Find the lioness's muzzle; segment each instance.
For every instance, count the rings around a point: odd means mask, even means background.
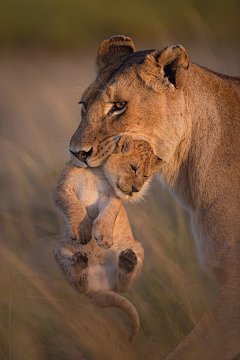
[[[70,152],[78,159],[84,162],[86,162],[88,158],[92,155],[93,150],[92,146],[91,149],[88,151],[79,151],[75,152],[69,149]]]

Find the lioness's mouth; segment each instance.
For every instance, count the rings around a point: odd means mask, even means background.
[[[72,154],[71,155],[71,160],[74,164],[76,167],[80,167],[82,168],[89,167],[88,163],[84,161],[80,160]]]
[[[93,152],[93,147],[91,147],[89,151],[76,151],[70,148],[69,149],[70,152],[72,157],[73,157],[80,161],[86,165],[89,166],[88,163],[88,161],[91,156]]]

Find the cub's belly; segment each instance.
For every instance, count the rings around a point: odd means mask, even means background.
[[[96,187],[91,189],[91,191],[88,190],[87,187],[82,187],[78,192],[78,197],[79,201],[83,203],[85,207],[88,207],[97,203],[98,203],[99,199],[99,193]]]
[[[78,191],[78,197],[79,201],[83,204],[87,211],[88,215],[91,220],[93,220],[97,217],[99,212],[99,208],[100,194],[96,186],[94,188],[92,185],[91,190],[86,186],[83,185]]]
[[[112,290],[114,290],[116,286],[117,276],[117,267],[111,267],[111,269],[106,268],[102,265],[96,264],[98,265],[91,266],[89,267],[88,272],[89,275],[88,280],[88,291],[91,292],[91,291],[95,292],[103,290],[107,291]]]

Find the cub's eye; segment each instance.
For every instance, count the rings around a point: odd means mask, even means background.
[[[127,107],[127,103],[125,102],[114,102],[112,107],[111,109],[111,113],[116,113],[114,114],[119,115],[125,112]]]
[[[137,171],[137,168],[135,166],[131,165],[130,166],[131,168],[134,173],[138,172]]]
[[[146,180],[148,179],[148,176],[145,176],[143,177],[145,181]]]

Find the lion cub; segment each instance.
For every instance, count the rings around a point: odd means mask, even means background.
[[[75,289],[91,298],[94,303],[101,307],[108,307],[112,306],[122,308],[130,317],[132,324],[132,329],[129,339],[130,343],[135,337],[139,328],[139,318],[135,307],[125,298],[118,294],[118,292],[126,292],[139,276],[141,271],[144,258],[144,251],[140,243],[134,239],[128,219],[120,198],[133,198],[158,167],[159,162],[149,146],[143,141],[134,141],[128,136],[123,136],[119,141],[113,154],[108,158],[103,166],[98,168],[79,168],[74,165],[74,157],[66,165],[59,179],[53,192],[53,202],[66,218],[68,224],[65,239],[58,242],[54,250],[54,255],[63,276]]]

